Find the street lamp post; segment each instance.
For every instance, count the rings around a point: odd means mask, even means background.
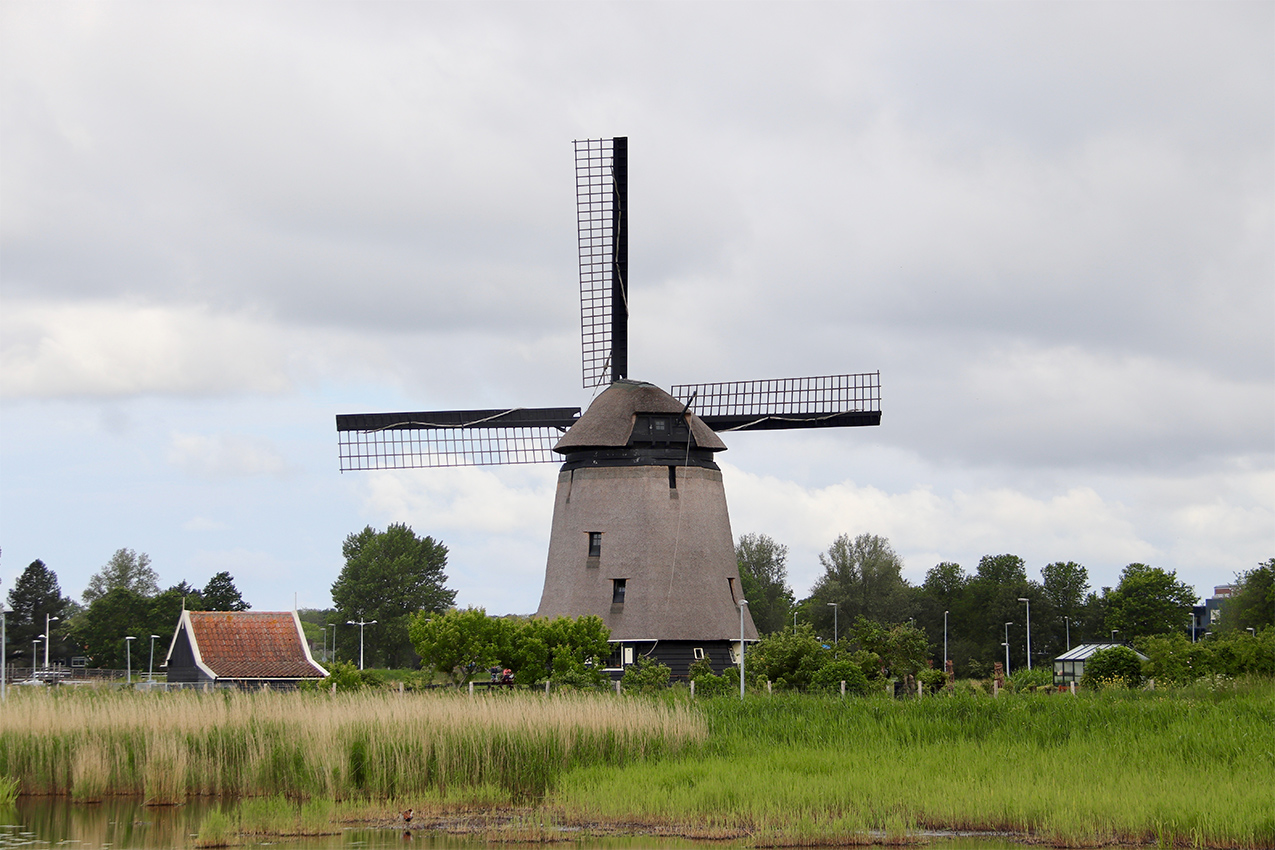
[[[46,670],[49,668],[49,646],[52,640],[47,636],[51,635],[50,623],[54,621],[59,621],[59,617],[52,617],[46,613],[46,620],[44,666]]]
[[[137,639],[133,636],[125,636],[126,646],[126,670],[127,684],[131,684],[131,642]]]
[[[0,700],[4,700],[6,696],[7,638],[5,629],[6,623],[5,615],[6,611],[4,603],[0,601]]]
[[[1070,620],[1069,616],[1065,616],[1066,638],[1066,647],[1069,652],[1070,649],[1070,645],[1069,628]]]
[[[154,644],[155,640],[159,638],[159,635],[152,634],[150,637],[150,656],[148,674],[148,682],[153,683],[153,670]]]
[[[1030,599],[1021,597],[1017,600],[1026,604],[1026,630],[1027,636],[1026,641],[1027,663],[1027,669],[1031,670],[1031,655],[1030,612]]]
[[[949,611],[944,610],[944,673],[947,674],[948,650],[948,617]]]
[[[834,652],[835,654],[838,637],[838,624],[837,620],[838,614],[838,603],[832,602],[827,604],[834,609]]]
[[[744,698],[745,692],[745,623],[744,619],[746,606],[748,604],[746,600],[742,599],[738,602],[740,613],[740,652],[739,656],[740,678],[740,692],[741,702]]]
[[[1112,629],[1110,633],[1110,640],[1113,644],[1115,641],[1115,637],[1116,633],[1120,631],[1119,629]]]
[[[1005,651],[1005,675],[1010,676],[1010,645],[1008,639],[1008,627],[1014,623],[1008,621],[1005,625],[1005,639],[1004,643]]]
[[[360,670],[364,670],[364,627],[367,625],[376,624],[377,620],[369,621],[359,620],[361,621],[346,621],[350,625],[358,625],[360,628],[360,642],[359,665]]]
[[[328,625],[332,631],[331,644],[331,648],[329,652],[328,661],[330,662],[334,660],[335,656],[335,630],[337,626],[337,623],[332,623]]]
[[[33,679],[39,655],[39,646],[45,636],[43,635],[38,635],[33,641],[33,650],[31,662],[32,672],[32,677]]]

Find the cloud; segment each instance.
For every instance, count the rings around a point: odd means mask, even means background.
[[[0,318],[0,394],[12,398],[28,397],[45,398],[84,396],[108,397],[152,394],[213,395],[229,392],[278,393],[291,387],[287,354],[268,321],[250,315],[217,314],[197,305],[156,306],[122,302],[93,301],[64,303],[9,300]]]
[[[193,477],[215,479],[261,476],[283,477],[294,471],[285,456],[270,440],[257,436],[232,434],[201,435],[180,433],[172,435],[167,454],[168,464]]]

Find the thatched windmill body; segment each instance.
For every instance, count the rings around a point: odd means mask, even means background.
[[[619,671],[642,655],[654,656],[682,676],[697,657],[709,659],[716,671],[736,662],[740,639],[755,640],[758,635],[743,600],[722,478],[713,456],[726,448],[717,432],[878,425],[881,417],[879,373],[673,386],[671,392],[628,378],[627,138],[575,142],[584,388],[604,388],[581,416],[579,408],[524,408],[337,415],[342,470],[356,470],[561,461],[539,617],[599,615],[611,630],[610,670]]]

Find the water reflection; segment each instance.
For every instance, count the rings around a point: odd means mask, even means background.
[[[113,800],[97,804],[72,804],[67,798],[20,798],[16,809],[0,810],[0,849],[22,847],[66,847],[75,850],[185,850],[192,847],[201,820],[220,803],[213,801],[194,801],[183,806],[145,807],[136,800]],[[334,835],[254,843],[248,846],[278,845],[299,850],[332,850],[336,848],[401,848],[405,846],[427,850],[475,850],[489,846],[483,839],[441,835],[421,830],[404,831],[401,827],[392,829],[353,828]],[[583,838],[566,845],[578,850],[700,850],[733,846],[728,842],[695,842],[679,839],[660,839],[648,837],[595,839]],[[928,850],[1021,850],[1021,845],[1002,837],[931,837],[925,840]]]

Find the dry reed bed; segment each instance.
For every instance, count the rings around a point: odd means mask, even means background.
[[[541,796],[556,776],[576,764],[619,764],[703,743],[708,727],[688,706],[587,697],[504,694],[470,698],[464,695],[220,693],[38,692],[12,696],[0,716],[0,775],[15,778],[23,794],[67,794],[84,802],[112,795],[143,795],[151,803],[178,803],[193,795],[389,798],[417,794],[446,797],[462,789],[516,799]]]

